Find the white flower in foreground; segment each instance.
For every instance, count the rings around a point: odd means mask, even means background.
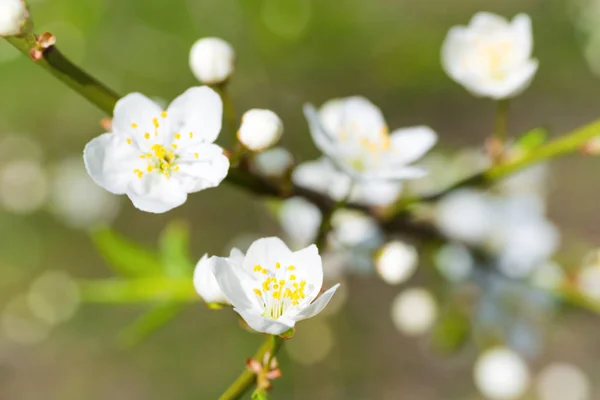
[[[318,297],[323,283],[323,268],[317,247],[313,245],[293,253],[279,238],[264,238],[256,241],[251,245],[241,265],[223,258],[216,258],[213,270],[222,292],[234,307],[235,311],[242,317],[251,328],[257,331],[275,335],[279,335],[293,328],[296,322],[315,316],[324,309],[339,286],[335,285]]]
[[[500,347],[485,351],[475,363],[474,376],[476,386],[485,397],[491,400],[511,400],[520,398],[528,388],[530,381],[530,374],[526,363],[520,356],[508,348]]]
[[[460,26],[453,27],[449,32],[442,47],[442,64],[447,74],[454,80],[462,85],[474,95],[496,99],[503,99],[513,97],[519,94],[528,87],[538,68],[538,61],[531,58],[533,46],[531,23],[530,17],[525,14],[519,14],[510,22],[500,16],[484,12],[475,14],[468,27]]]
[[[283,147],[276,147],[257,154],[254,159],[254,165],[260,174],[269,177],[280,177],[289,170],[293,164],[294,159],[291,153]]]
[[[23,26],[29,17],[29,13],[23,0],[0,0],[0,36],[12,36],[20,34]]]
[[[139,210],[155,213],[162,213],[181,205],[186,201],[188,194],[219,185],[228,173],[229,161],[219,146],[213,144],[221,129],[222,103],[218,94],[208,87],[193,87],[175,99],[165,111],[148,98],[138,93],[129,94],[117,102],[112,123],[113,133],[106,133],[94,139],[85,146],[84,159],[88,173],[98,185],[115,194],[126,194]]]
[[[197,292],[203,299],[207,303],[230,304],[229,302],[221,290],[213,272],[213,266],[216,261],[216,257],[209,257],[206,253],[198,262],[194,271],[193,283]],[[238,248],[233,248],[227,261],[230,263],[236,263],[241,265],[245,255]]]
[[[219,38],[210,37],[197,40],[192,47],[190,53],[189,61],[191,70],[198,80],[206,84],[218,84],[227,80],[233,72],[235,67],[235,51],[229,43]]]
[[[379,251],[375,259],[375,268],[381,278],[387,283],[392,285],[396,285],[406,281],[413,275],[416,270],[419,258],[417,251],[413,246],[400,241],[391,241],[383,246]]]
[[[304,247],[311,243],[316,238],[322,219],[322,215],[319,209],[315,205],[301,197],[295,197],[283,202],[281,209],[279,211],[279,220],[282,228],[291,240],[295,247]]]
[[[243,146],[253,151],[262,151],[272,146],[278,142],[283,133],[283,123],[277,114],[270,110],[258,109],[253,109],[246,112],[242,118],[242,122],[237,134],[238,139]]]
[[[537,380],[536,390],[540,400],[562,400],[566,399],[573,400],[588,400],[592,398],[592,392],[590,380],[580,368],[574,365],[566,363],[556,362],[545,367],[539,374]]]
[[[352,191],[349,199],[350,201],[372,206],[384,206],[389,204],[396,200],[401,192],[402,188],[402,182],[376,181],[358,181],[352,184],[352,180],[349,175],[337,169],[333,163],[325,157],[316,160],[302,163],[295,168],[292,175],[292,179],[295,184],[318,192],[329,196],[335,200],[339,201],[347,196],[348,191],[352,186]]]
[[[318,112],[311,104],[305,106],[304,110],[313,139],[317,147],[345,172],[357,179],[368,180],[396,180],[420,178],[427,174],[422,168],[409,166],[423,156],[437,141],[437,136],[431,128],[423,126],[399,129],[390,134],[380,109],[363,97],[350,97],[348,98],[331,100],[323,105]]]
[[[395,297],[392,303],[391,316],[393,322],[397,329],[403,333],[410,336],[416,336],[426,333],[433,325],[437,316],[437,305],[434,298],[427,290],[420,288],[413,288],[404,291]]]

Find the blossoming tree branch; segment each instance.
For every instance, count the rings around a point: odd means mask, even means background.
[[[61,40],[50,33],[34,33],[34,25],[24,0],[0,0],[0,35],[36,63],[111,116],[105,132],[90,140],[82,152],[88,176],[99,186],[116,196],[125,195],[139,212],[165,213],[185,203],[189,196],[228,182],[252,193],[281,200],[277,213],[288,243],[276,237],[259,238],[244,252],[233,247],[229,255],[202,256],[192,273],[156,278],[141,276],[125,278],[118,289],[113,282],[88,282],[83,285],[90,299],[104,301],[193,301],[198,295],[212,308],[232,308],[250,329],[265,335],[265,341],[237,378],[220,399],[238,399],[254,385],[254,398],[266,398],[272,380],[282,375],[275,357],[284,340],[292,340],[298,322],[321,313],[341,285],[324,286],[324,280],[333,280],[328,268],[345,268],[362,260],[386,282],[395,285],[408,281],[415,272],[421,250],[412,244],[436,242],[439,271],[451,281],[466,280],[481,259],[492,262],[495,273],[509,280],[518,280],[565,300],[597,310],[600,293],[573,288],[573,279],[549,264],[559,245],[559,231],[545,218],[542,198],[526,174],[542,179],[531,166],[569,153],[598,151],[594,138],[600,134],[600,121],[595,121],[549,141],[542,129],[534,129],[517,137],[509,135],[508,123],[510,99],[525,91],[538,71],[539,63],[533,56],[532,20],[522,13],[511,20],[485,12],[476,14],[467,26],[452,27],[442,45],[441,60],[445,72],[473,96],[492,99],[497,105],[496,121],[490,124],[493,135],[481,139],[485,149],[467,168],[467,174],[433,191],[405,190],[439,174],[422,161],[438,141],[438,134],[425,125],[389,129],[381,110],[363,96],[336,98],[317,108],[308,102],[303,108],[308,131],[322,158],[297,164],[291,152],[275,146],[284,133],[283,122],[273,110],[251,109],[238,120],[230,100],[228,83],[234,73],[235,51],[225,40],[203,37],[192,46],[189,59],[192,73],[203,85],[186,90],[165,108],[140,92],[120,96],[68,60],[55,45]],[[435,304],[427,290],[415,288],[405,292],[394,303],[395,322],[408,334],[421,334],[434,318]],[[477,363],[476,384],[492,399],[512,399],[525,390],[521,381],[509,381],[498,394],[486,387],[486,370],[498,359],[526,372],[526,366],[507,346],[492,349]],[[227,150],[217,144],[225,121],[228,130],[237,132],[237,144]],[[404,310],[420,309],[418,319],[405,319]]]

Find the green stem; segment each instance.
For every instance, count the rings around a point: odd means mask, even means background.
[[[494,135],[500,144],[504,146],[508,138],[508,119],[509,99],[497,100],[497,106],[495,120],[494,131]]]
[[[102,110],[108,114],[112,114],[115,105],[119,98],[116,93],[79,68],[64,56],[56,47],[52,46],[44,51],[42,58],[35,63],[47,70],[64,83],[79,93]],[[35,45],[35,38],[33,34],[20,37],[6,37],[6,40],[29,58],[29,52]]]
[[[238,399],[254,385],[256,380],[256,375],[247,369],[245,369],[238,377],[220,397],[219,400],[234,400]],[[269,334],[252,358],[262,363],[262,361],[266,353],[269,352],[271,358],[275,356],[283,342],[283,338]]]

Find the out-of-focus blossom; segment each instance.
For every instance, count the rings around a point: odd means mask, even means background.
[[[29,17],[29,13],[24,0],[0,0],[0,36],[13,36],[21,33],[24,25]]]
[[[465,246],[453,243],[445,245],[436,253],[435,260],[435,264],[437,268],[444,277],[450,281],[455,282],[463,281],[468,278],[472,271],[474,266],[474,261],[472,255]]]
[[[449,237],[470,244],[482,244],[493,227],[494,220],[493,208],[490,203],[490,199],[487,194],[477,191],[464,189],[456,191],[443,198],[439,203],[436,212],[436,223],[443,233]]]
[[[561,266],[554,262],[548,261],[537,266],[534,270],[531,276],[531,282],[536,286],[546,290],[556,290],[560,288],[566,278],[565,274]]]
[[[405,282],[413,275],[417,267],[419,259],[417,251],[414,247],[401,241],[396,240],[387,243],[381,248],[375,258],[375,268],[381,278],[388,284],[395,285]]]
[[[257,154],[254,159],[254,165],[260,174],[269,177],[279,177],[285,174],[290,168],[293,165],[294,159],[291,153],[283,147],[276,147]]]
[[[277,114],[270,110],[258,109],[253,109],[246,112],[242,118],[242,122],[237,134],[238,139],[242,145],[250,150],[258,152],[266,149],[276,144],[280,139],[283,133],[283,123]]]
[[[351,177],[337,169],[333,163],[325,157],[318,160],[306,162],[299,165],[294,169],[292,177],[295,184],[327,195],[338,201],[344,198],[348,195],[348,191],[352,189],[349,199],[350,201],[373,206],[384,206],[389,204],[398,198],[403,185],[399,182],[373,181],[357,181],[353,183]]]
[[[335,241],[341,245],[350,248],[371,242],[378,242],[382,235],[379,227],[377,223],[373,218],[369,217],[358,211],[342,209],[338,211],[333,215],[331,223],[333,228],[332,235]]]
[[[302,248],[307,246],[316,238],[322,218],[321,212],[315,205],[300,197],[297,197],[284,201],[278,213],[280,223],[283,229],[292,242],[294,248]]]
[[[213,37],[209,37],[200,39],[192,46],[189,59],[190,67],[193,73],[200,82],[207,84],[218,84],[228,80],[234,71],[235,65],[235,52],[233,48],[229,43],[222,39]]]
[[[3,335],[9,340],[18,344],[27,345],[33,345],[41,342],[47,338],[51,330],[51,325],[46,321],[38,317],[31,309],[30,305],[26,296],[22,295],[11,300],[4,308],[0,317],[0,325]]]
[[[428,127],[420,126],[396,130],[390,134],[387,125],[379,108],[363,97],[351,97],[331,100],[323,105],[318,112],[310,103],[304,109],[315,145],[342,170],[358,180],[387,181],[421,178],[427,174],[425,170],[410,165],[422,157],[437,142],[437,135]]]
[[[558,362],[547,365],[540,373],[537,378],[536,391],[540,400],[590,400],[592,396],[591,384],[589,379],[583,371],[578,367],[567,363]]]
[[[52,325],[67,321],[74,315],[80,303],[80,297],[79,288],[74,280],[65,271],[47,271],[36,279],[32,284],[27,295],[28,304],[31,310],[36,317]]]
[[[86,172],[84,165],[81,159],[68,158],[58,163],[53,170],[51,186],[50,209],[69,226],[81,229],[91,227],[97,224],[112,221],[118,213],[120,207],[118,199],[96,185]]]
[[[482,353],[475,364],[474,371],[474,377],[475,383],[480,392],[489,400],[508,400],[519,399],[525,393],[530,383],[530,374],[526,363],[518,354],[507,348],[502,347],[498,347],[486,351]]]
[[[474,95],[496,99],[504,99],[513,97],[519,94],[527,88],[532,80],[538,68],[538,61],[532,58],[533,43],[531,21],[527,14],[519,14],[510,22],[500,16],[485,12],[476,13],[468,26],[456,26],[449,31],[442,48],[442,64],[447,74],[454,80],[462,85]]]
[[[304,324],[302,329],[295,334],[293,340],[287,341],[285,348],[289,354],[291,359],[303,365],[312,365],[320,362],[326,359],[333,347],[334,339],[332,330],[328,323],[322,318],[316,318],[308,323]]]
[[[218,283],[213,270],[216,259],[205,254],[198,262],[195,268],[193,280],[196,291],[206,303],[226,304],[230,304],[227,298],[223,293]],[[233,248],[230,253],[230,255],[227,259],[227,262],[232,264],[241,265],[245,255],[239,249]]]
[[[115,108],[112,126],[113,133],[106,133],[94,139],[85,146],[84,159],[89,174],[98,185],[115,194],[126,194],[139,210],[155,213],[163,213],[181,205],[187,200],[187,194],[218,186],[228,173],[229,161],[219,146],[213,144],[221,129],[222,103],[218,94],[208,87],[193,87],[175,99],[165,111],[148,98],[138,93],[130,94],[118,101]]]
[[[434,298],[427,290],[420,288],[412,288],[404,291],[395,297],[392,303],[391,314],[392,321],[398,330],[407,335],[414,336],[423,334],[429,330],[433,325],[437,316],[437,305]]]
[[[45,204],[48,194],[48,176],[42,165],[38,161],[24,160],[11,161],[4,165],[0,171],[0,204],[8,211],[18,214],[26,214],[31,213],[39,209]]]
[[[258,240],[251,245],[241,264],[231,263],[228,259],[214,258],[213,271],[223,293],[237,312],[251,328],[257,331],[275,335],[280,335],[295,327],[296,322],[315,316],[326,306],[340,284],[334,286],[319,296],[323,281],[323,268],[317,247],[313,245],[299,251],[293,252],[278,238],[265,238]]]
[[[578,271],[577,278],[577,286],[584,295],[596,301],[600,301],[600,254],[597,250],[587,255],[585,259],[582,268]]]

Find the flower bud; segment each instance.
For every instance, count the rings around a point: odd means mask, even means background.
[[[235,51],[229,43],[219,38],[204,38],[197,41],[191,48],[189,61],[191,70],[198,80],[206,84],[218,84],[224,82],[230,77],[234,70],[235,58]]]
[[[283,124],[280,118],[273,112],[269,110],[253,109],[244,114],[242,118],[242,123],[238,133],[238,140],[247,148],[253,151],[262,151],[272,146],[279,141],[283,133]]]
[[[400,241],[392,241],[383,246],[378,253],[375,259],[375,266],[378,273],[385,282],[392,285],[396,285],[404,282],[410,278],[414,273],[416,269],[418,261],[418,255],[416,249],[412,246]]]
[[[29,17],[29,13],[23,0],[0,0],[0,36],[12,36],[19,35],[22,31],[23,26]]]

